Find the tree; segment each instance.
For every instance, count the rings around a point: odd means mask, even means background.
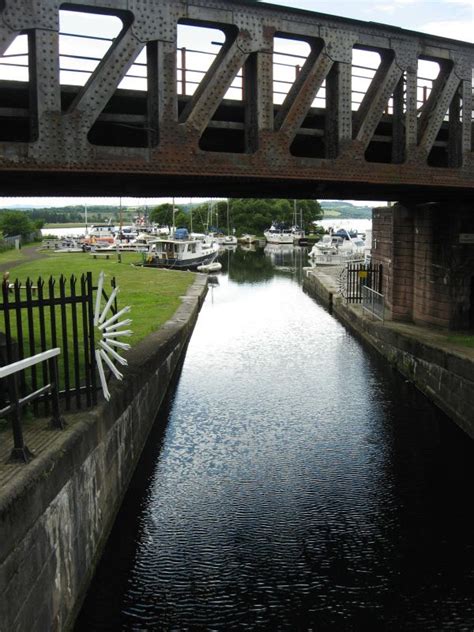
[[[151,210],[150,215],[150,221],[158,224],[162,226],[171,226],[173,222],[173,205],[168,203],[160,205]]]
[[[262,234],[266,228],[270,227],[273,222],[284,223],[291,225],[295,223],[300,224],[302,220],[304,230],[313,229],[313,223],[323,217],[323,212],[318,202],[314,200],[296,200],[296,221],[295,217],[295,201],[287,199],[242,199],[238,198],[232,200],[230,205],[231,215],[231,226],[235,227],[238,234],[247,233]]]
[[[324,212],[318,201],[305,199],[307,200],[296,200],[296,213],[299,223],[301,214],[303,218],[303,228],[307,231],[314,229],[314,222],[315,222],[323,218]]]
[[[11,236],[20,235],[24,238],[34,231],[34,226],[25,213],[20,211],[7,211],[0,214],[0,229],[4,234],[6,236]]]

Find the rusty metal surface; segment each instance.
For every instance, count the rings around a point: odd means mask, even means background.
[[[422,196],[441,197],[457,193],[464,198],[474,197],[472,73],[474,65],[474,45],[375,24],[248,2],[208,0],[76,0],[72,6],[56,0],[5,0],[0,17],[0,55],[20,33],[28,33],[30,50],[29,121],[32,138],[28,141],[0,140],[0,190],[6,193],[56,193],[82,189],[83,193],[167,194],[180,191],[225,194],[282,191],[311,193],[319,197],[371,197],[380,193],[384,199],[399,198],[402,193],[418,192]],[[59,81],[59,8],[120,15],[125,26],[102,61],[65,110],[61,106],[62,87]],[[147,140],[142,146],[122,146],[119,138],[111,145],[90,142],[90,130],[104,118],[104,112],[122,79],[145,46],[148,54],[148,92],[144,128]],[[226,43],[193,96],[180,109],[177,85],[177,24],[182,23],[218,28],[226,33]],[[242,129],[246,143],[243,151],[230,151],[225,140],[211,152],[201,148],[202,135],[214,125],[213,118],[231,83],[243,66],[245,70],[245,97]],[[305,40],[313,49],[280,109],[272,103],[272,54],[275,35]],[[316,157],[296,155],[289,150],[311,110],[311,103],[325,80],[329,102],[321,131],[323,154]],[[357,112],[351,111],[351,63],[353,47],[377,51],[383,60]],[[403,101],[385,121],[393,128],[391,157],[384,162],[368,161],[366,153],[381,127],[387,104],[397,90]],[[417,105],[416,67],[420,58],[438,61],[442,70],[421,113]],[[439,138],[446,138],[446,164],[431,167],[427,161],[435,145],[443,145]],[[453,121],[445,121],[448,110]]]

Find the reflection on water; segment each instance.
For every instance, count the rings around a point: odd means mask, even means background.
[[[261,251],[242,253],[239,249],[221,256],[225,272],[205,303],[189,347],[177,388],[160,416],[120,514],[77,625],[76,630],[175,630],[272,630],[469,630],[474,628],[474,530],[470,509],[474,463],[473,444],[457,428],[380,360],[368,354],[348,332],[319,305],[303,293],[291,269],[297,254]]]

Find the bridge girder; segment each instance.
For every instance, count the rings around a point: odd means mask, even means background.
[[[398,199],[408,195],[427,200],[455,196],[474,198],[472,99],[473,45],[376,24],[272,6],[232,0],[78,0],[66,5],[57,0],[5,0],[0,15],[0,54],[4,53],[18,34],[27,34],[29,47],[29,83],[2,82],[0,86],[0,120],[6,132],[0,135],[0,190],[5,194],[78,194],[168,195],[172,194],[269,195]],[[84,86],[74,89],[60,84],[59,11],[66,9],[117,15],[124,23],[121,31]],[[178,95],[177,25],[181,24],[217,28],[226,36],[222,48],[192,96]],[[273,49],[276,36],[306,42],[311,50],[282,104],[274,105]],[[354,48],[377,52],[381,62],[357,109],[353,107],[352,63]],[[137,94],[117,88],[145,47],[147,54],[147,93]],[[419,59],[436,61],[441,69],[426,101],[420,109],[417,94],[417,68]],[[227,102],[224,96],[241,70],[244,96],[240,102]],[[314,99],[324,85],[327,105],[318,112],[313,106]],[[16,93],[26,107],[2,107],[2,98],[11,103]],[[9,121],[19,121],[18,128],[28,130],[17,135]],[[126,125],[136,131],[125,134]]]

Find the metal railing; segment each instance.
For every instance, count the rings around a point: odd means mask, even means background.
[[[67,411],[96,405],[98,384],[95,357],[94,305],[99,292],[107,303],[110,293],[103,287],[99,288],[93,285],[91,272],[78,278],[73,275],[69,278],[62,276],[57,280],[52,277],[45,281],[41,277],[35,283],[29,278],[23,283],[18,280],[11,284],[6,278],[2,285],[2,299],[0,303],[0,329],[5,335],[1,350],[4,364],[10,364],[51,348],[62,347],[59,371],[59,393]],[[22,373],[19,388],[22,396],[26,396],[29,390],[35,390],[40,381],[46,383],[48,379],[48,369],[46,365],[39,367],[32,365],[26,374]],[[40,415],[39,402],[35,401],[33,407],[35,415]],[[117,313],[117,302],[114,294],[112,313]],[[115,286],[115,279],[111,278],[111,297]],[[44,413],[48,414],[48,401],[44,400]]]
[[[73,38],[84,42],[78,45],[77,52],[60,52],[60,73],[70,73],[83,76],[78,85],[84,85],[102,60],[104,55],[90,53],[90,42],[98,41],[112,46],[117,37],[102,37],[62,31],[59,38]],[[191,96],[199,85],[219,52],[202,50],[182,46],[177,48],[177,79],[178,93],[182,96]],[[273,93],[275,104],[285,98],[308,58],[304,55],[275,50],[273,66],[277,72],[286,69],[287,76],[278,76],[275,72]],[[369,66],[352,63],[352,110],[358,109],[376,72],[378,65],[374,59],[374,65]],[[24,70],[28,74],[29,58],[28,44],[26,36],[19,36],[25,38],[25,43],[21,52],[9,53],[0,58],[0,68],[11,67]],[[426,103],[435,84],[435,78],[418,75],[417,106],[420,111]],[[134,61],[124,79],[147,81],[147,63],[145,54],[145,61]],[[243,101],[245,97],[243,74],[241,70],[236,76],[229,89],[240,96]],[[326,108],[326,82],[323,83],[313,102],[313,107]],[[192,56],[209,57],[209,62],[188,62]],[[390,99],[386,110],[386,114],[393,113],[393,100]],[[60,83],[66,85],[67,81],[62,79]],[[146,84],[138,89],[146,90]],[[294,72],[294,79],[288,76]],[[26,77],[20,80],[29,81]],[[407,103],[404,97],[404,108]],[[363,89],[366,82],[367,89]],[[284,61],[278,61],[281,57]]]
[[[34,455],[25,444],[22,427],[22,408],[31,402],[49,394],[51,399],[52,411],[51,424],[53,428],[62,429],[66,426],[60,414],[59,398],[58,357],[61,351],[59,347],[28,357],[0,368],[0,378],[8,381],[9,404],[0,410],[0,418],[11,414],[14,446],[9,460],[28,462]],[[49,382],[25,396],[20,395],[19,373],[23,373],[27,369],[45,362],[49,364]]]
[[[376,318],[384,323],[384,295],[369,287],[365,285],[362,288],[362,306],[363,310],[370,314],[375,318]]]
[[[380,292],[382,288],[382,283],[383,267],[381,264],[351,263],[345,267],[341,280],[343,285],[341,292],[347,303],[363,303],[363,289],[365,286],[371,288],[376,291]]]

